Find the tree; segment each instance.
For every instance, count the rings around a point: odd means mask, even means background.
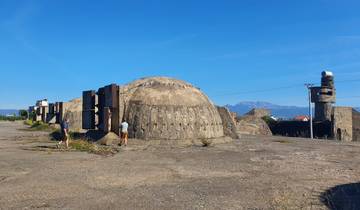
[[[19,110],[19,116],[23,119],[27,119],[28,117],[28,111],[26,110]]]

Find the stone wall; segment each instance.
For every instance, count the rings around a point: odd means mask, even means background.
[[[360,141],[360,113],[353,109],[353,117],[352,115],[353,121],[352,119],[353,125],[353,141]]]
[[[334,139],[342,141],[352,141],[353,137],[353,125],[352,127],[353,121],[353,116],[352,118],[353,109],[350,107],[335,107],[333,108],[332,119],[332,130]]]
[[[222,122],[223,127],[224,135],[228,136],[234,139],[238,139],[239,137],[237,133],[236,125],[236,121],[234,119],[233,114],[229,112],[229,110],[225,107],[221,107],[217,106],[217,109],[220,115]]]

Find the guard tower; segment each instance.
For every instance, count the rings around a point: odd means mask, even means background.
[[[321,82],[321,86],[319,87],[312,87],[311,90],[312,96],[311,101],[316,104],[315,105],[315,121],[331,121],[332,110],[332,106],[336,101],[336,92],[334,82],[334,76],[332,72],[328,71],[323,71],[322,74]]]

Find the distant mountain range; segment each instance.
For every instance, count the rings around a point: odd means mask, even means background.
[[[230,111],[235,112],[239,115],[243,115],[250,111],[251,109],[256,108],[264,108],[270,110],[271,114],[276,117],[281,118],[286,118],[284,119],[293,118],[299,115],[308,115],[308,108],[306,107],[290,106],[286,106],[278,105],[266,102],[257,101],[257,102],[246,101],[233,105],[226,105],[226,106]],[[6,116],[7,115],[11,115],[15,114],[18,115],[19,110],[13,109],[0,109],[0,115]],[[355,109],[360,112],[360,107],[356,108]]]
[[[0,109],[0,115],[4,116],[9,115],[14,115],[12,114],[18,115],[19,110],[13,109]]]
[[[258,102],[245,101],[234,105],[226,105],[226,107],[228,107],[230,111],[235,112],[239,115],[243,115],[251,110],[251,109],[256,108],[262,108],[270,110],[271,114],[276,117],[281,118],[289,119],[299,115],[308,115],[308,107],[289,106],[285,106],[273,104],[271,103],[258,101]],[[360,108],[354,108],[359,111],[360,111]]]

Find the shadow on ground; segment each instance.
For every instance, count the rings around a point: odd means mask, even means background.
[[[64,137],[62,133],[61,132],[57,130],[58,131],[54,131],[50,133],[50,136],[52,140],[59,141],[63,139]],[[70,138],[73,139],[87,139],[87,135],[86,133],[74,132],[70,132]]]
[[[327,190],[320,195],[320,199],[322,203],[332,210],[356,210],[360,209],[360,183],[352,183],[350,184],[339,185]]]

